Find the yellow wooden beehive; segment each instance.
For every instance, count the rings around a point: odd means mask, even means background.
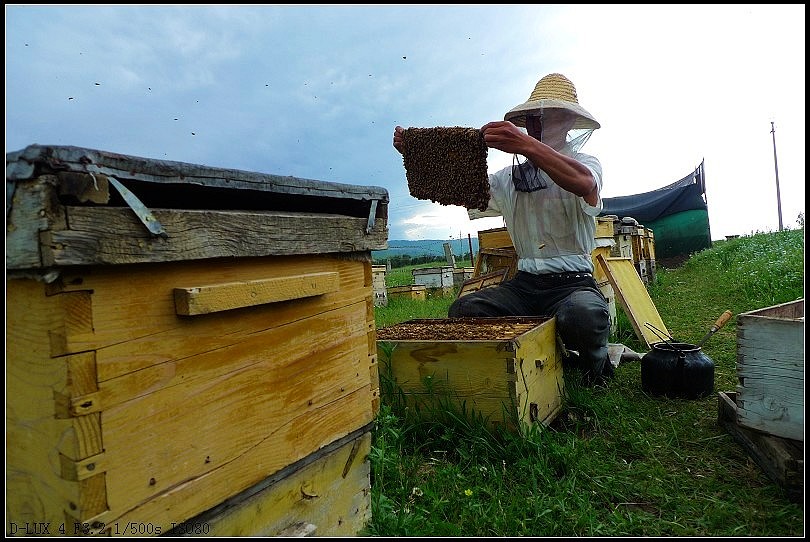
[[[372,265],[374,305],[377,306],[386,306],[388,301],[385,277],[386,278],[387,265]]]
[[[319,536],[355,535],[370,518],[368,452],[371,426],[379,405],[370,250],[386,248],[386,194],[385,190],[146,159],[74,147],[32,147],[7,155],[7,185],[13,189],[7,219],[6,340],[6,420],[6,511],[9,526],[49,522],[52,535],[92,534],[153,536],[189,525],[207,529],[190,534],[275,535],[302,521]],[[202,516],[204,523],[185,523]],[[290,493],[290,484],[304,489]]]
[[[550,424],[562,408],[563,386],[562,364],[556,341],[556,319],[540,317],[501,317],[497,318],[468,318],[416,319],[377,330],[378,357],[381,367],[410,400],[419,404],[448,400],[481,416],[493,427],[499,424],[512,428],[525,424]],[[423,412],[430,413],[432,408],[423,408]]]
[[[414,284],[410,285],[391,287],[387,289],[387,294],[389,299],[409,299],[422,301],[426,300],[426,295],[427,287],[424,285],[417,285]]]

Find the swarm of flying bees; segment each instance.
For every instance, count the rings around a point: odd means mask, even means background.
[[[486,210],[490,198],[487,168],[487,148],[481,130],[473,128],[457,127],[414,128],[405,129],[403,135],[403,160],[410,194],[416,199],[427,199],[445,205],[456,205],[472,209]]]

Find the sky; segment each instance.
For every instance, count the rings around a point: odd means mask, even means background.
[[[34,144],[76,146],[142,157],[365,186],[383,187],[389,192],[388,240],[457,239],[503,225],[502,218],[469,219],[465,209],[410,197],[402,157],[392,146],[393,127],[482,126],[527,100],[537,81],[547,73],[562,73],[575,83],[580,104],[602,124],[581,151],[597,156],[603,166],[603,197],[625,196],[657,189],[683,178],[704,161],[711,239],[778,230],[780,208],[784,228],[798,228],[805,198],[805,5],[797,5],[438,5],[125,5],[67,5],[5,4],[6,153]],[[490,148],[487,158],[490,173],[512,164],[512,156]]]

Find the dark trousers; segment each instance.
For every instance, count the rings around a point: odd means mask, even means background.
[[[565,362],[573,364],[582,371],[587,381],[591,382],[600,377],[613,375],[613,368],[608,357],[608,343],[610,328],[608,305],[592,276],[573,278],[538,275],[518,271],[514,278],[499,285],[482,289],[456,299],[449,308],[448,317],[546,316],[555,316],[557,331],[567,350],[574,350],[579,354],[564,358]]]

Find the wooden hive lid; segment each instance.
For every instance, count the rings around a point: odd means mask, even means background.
[[[140,157],[80,147],[31,145],[21,150],[6,154],[7,269],[36,269],[65,265],[137,263],[208,258],[367,251],[387,248],[387,189],[375,186],[363,186]]]

